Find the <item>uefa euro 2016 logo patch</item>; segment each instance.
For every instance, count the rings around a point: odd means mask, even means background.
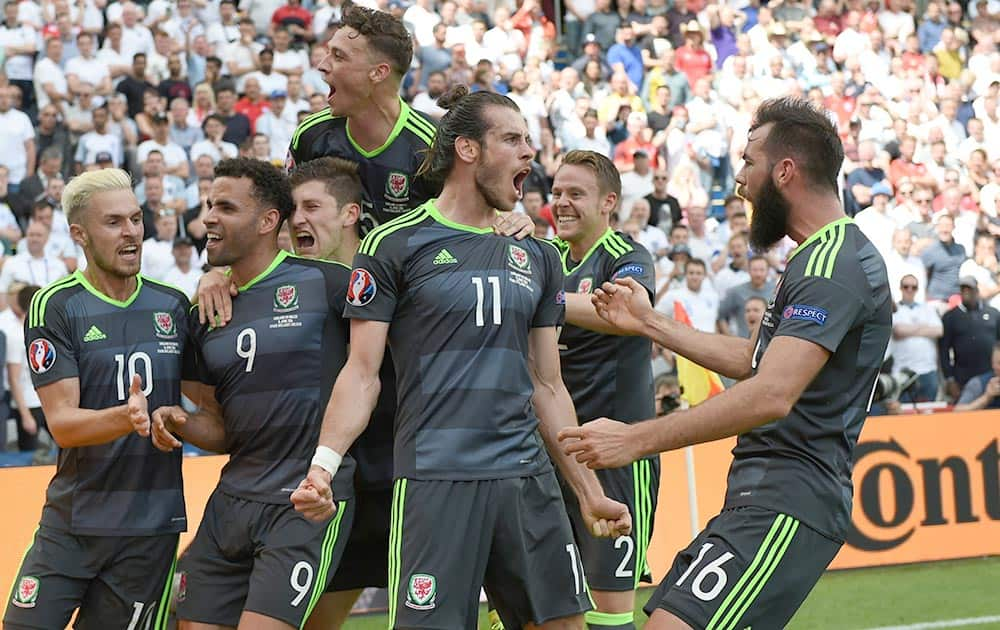
[[[828,313],[825,309],[808,305],[794,304],[785,307],[782,313],[782,320],[794,320],[809,321],[817,324],[821,326],[825,325]]]
[[[365,306],[373,300],[377,291],[377,287],[374,278],[370,272],[362,268],[353,269],[348,288],[347,300],[351,305],[361,307]]]
[[[42,374],[48,371],[52,367],[56,360],[57,356],[55,348],[51,342],[44,338],[40,338],[35,340],[30,344],[28,352],[28,358],[29,364],[33,372],[37,374]]]

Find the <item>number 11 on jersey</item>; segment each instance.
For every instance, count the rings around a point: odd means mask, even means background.
[[[501,310],[500,281],[498,276],[488,276],[486,280],[492,290],[492,324],[498,326],[501,324]],[[471,279],[476,291],[476,323],[477,327],[481,327],[485,326],[484,306],[485,296],[483,278],[477,277]]]

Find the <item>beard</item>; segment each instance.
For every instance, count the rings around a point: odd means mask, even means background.
[[[509,211],[513,210],[515,204],[512,204],[503,198],[503,194],[498,189],[502,186],[495,174],[495,171],[485,165],[476,169],[474,177],[478,191],[490,208],[500,211]]]
[[[749,242],[755,252],[763,252],[768,251],[786,235],[788,218],[790,211],[790,205],[787,200],[774,184],[769,176],[759,192],[753,196],[753,217],[750,225]]]

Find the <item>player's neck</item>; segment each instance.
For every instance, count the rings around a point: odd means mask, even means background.
[[[788,236],[797,243],[801,243],[830,223],[845,216],[839,198],[824,193],[814,195],[806,194],[803,198],[791,203],[792,211],[788,220]]]
[[[88,259],[87,269],[81,272],[93,289],[115,301],[124,302],[134,293],[138,285],[138,276],[125,277],[115,274],[108,273],[100,269],[99,265]]]
[[[464,177],[451,177],[446,183],[439,198],[435,201],[435,206],[444,217],[456,223],[477,228],[488,228],[495,222],[497,210],[491,207],[479,191],[474,179],[471,175]]]
[[[356,236],[352,234],[345,234],[341,242],[338,246],[327,259],[328,260],[339,262],[348,266],[353,266],[354,257],[360,246],[360,239]]]
[[[384,145],[392,132],[402,112],[401,102],[396,94],[389,96],[376,94],[360,114],[349,116],[347,123],[348,131],[354,142],[366,151],[372,151]]]
[[[237,287],[242,287],[254,280],[269,267],[279,253],[279,249],[275,243],[269,243],[267,247],[260,247],[246,255],[231,265],[231,278]]]
[[[587,254],[599,240],[603,237],[607,230],[606,224],[599,230],[585,236],[578,240],[569,242],[570,256],[575,263],[580,263]]]

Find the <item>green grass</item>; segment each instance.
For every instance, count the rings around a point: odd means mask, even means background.
[[[821,579],[788,628],[792,630],[862,630],[876,627],[984,616],[1000,615],[1000,558],[986,558],[884,568],[830,572]],[[354,617],[345,624],[345,630],[386,630],[387,618],[383,615]],[[640,607],[652,593],[652,588],[639,592],[636,619],[640,629],[645,619]],[[1000,629],[998,623],[970,626],[977,630]],[[485,613],[480,614],[480,628],[485,628]]]

